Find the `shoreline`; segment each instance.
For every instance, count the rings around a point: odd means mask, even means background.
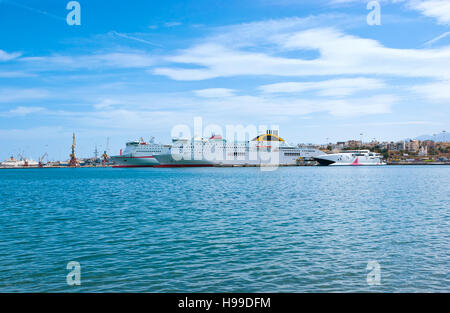
[[[66,166],[32,167],[28,166],[14,167],[0,167],[0,170],[5,169],[47,169],[76,168],[113,168],[112,164],[107,166],[82,166],[72,167]],[[410,166],[421,165],[450,165],[450,162],[413,162],[415,163],[407,162],[388,162],[385,166],[393,166],[406,165]],[[258,167],[271,166],[269,165],[253,165],[249,164],[247,165],[216,165],[211,167],[227,168],[242,167]],[[311,165],[284,164],[275,165],[275,167],[316,167],[325,167],[327,166]],[[360,165],[364,167],[366,165]]]
[[[394,165],[392,166],[399,165],[450,165],[450,162],[416,162],[412,163],[406,162],[388,162],[387,165]]]

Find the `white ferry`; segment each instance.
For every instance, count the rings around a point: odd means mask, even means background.
[[[120,155],[115,156],[111,156],[111,159],[114,163],[113,167],[152,167],[159,164],[159,163],[154,156],[166,151],[167,153],[169,147],[161,144],[155,143],[153,137],[149,142],[145,142],[142,138],[138,141],[131,141],[126,143],[126,147],[124,151],[121,150]]]
[[[324,154],[313,158],[321,165],[326,166],[350,166],[373,165],[387,165],[383,161],[382,157],[380,154],[372,152],[368,150],[349,150],[338,153],[332,154]]]
[[[301,159],[305,161],[311,160],[315,157],[323,154],[323,152],[312,147],[304,146],[292,146],[286,143],[285,140],[279,137],[277,131],[272,131],[268,130],[266,134],[260,135],[249,141],[242,141],[228,142],[219,135],[213,135],[208,139],[197,137],[190,139],[173,139],[173,145],[168,149],[167,153],[161,153],[154,156],[159,162],[158,167],[185,167],[235,165],[256,165],[260,166],[267,165],[294,165]]]
[[[34,167],[38,166],[38,162],[37,162],[30,158],[31,159],[26,158],[22,158],[19,160],[14,159],[14,158],[12,155],[10,158],[0,163],[0,166],[5,167],[25,167],[29,166],[30,167]]]

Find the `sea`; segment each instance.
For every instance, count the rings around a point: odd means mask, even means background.
[[[450,292],[450,166],[431,166],[318,167],[282,167],[271,170],[256,168],[150,168],[119,169],[114,168],[10,169],[0,170],[0,292],[334,292]]]

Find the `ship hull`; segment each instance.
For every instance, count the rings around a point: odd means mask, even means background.
[[[213,162],[202,159],[198,160],[188,158],[184,158],[180,155],[176,155],[172,156],[172,154],[161,154],[155,156],[156,160],[160,163],[154,167],[210,167],[215,166]]]
[[[215,165],[213,164],[199,163],[201,164],[162,164],[156,165],[153,167],[160,168],[172,168],[189,167],[212,167]]]
[[[160,164],[154,167],[201,167],[224,166],[230,166],[234,165],[241,166],[267,166],[290,165],[296,165],[300,157],[305,161],[313,160],[313,155],[319,155],[321,152],[317,150],[311,153],[300,150],[279,151],[275,151],[271,153],[253,152],[247,151],[241,155],[236,155],[232,152],[224,151],[215,158],[207,159],[200,154],[202,153],[196,154],[198,157],[197,161],[190,152],[185,155],[179,154],[170,155],[172,154],[162,154],[154,156]]]
[[[140,157],[132,156],[112,156],[111,159],[114,163],[113,167],[116,168],[125,168],[146,167],[154,167],[154,166],[159,164],[159,163],[154,156],[138,156]]]

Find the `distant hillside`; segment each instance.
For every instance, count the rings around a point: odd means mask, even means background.
[[[428,140],[432,140],[436,142],[450,142],[450,133],[444,132],[440,132],[442,133],[436,134],[436,136],[430,135],[422,135],[415,138],[416,139],[421,141]]]

